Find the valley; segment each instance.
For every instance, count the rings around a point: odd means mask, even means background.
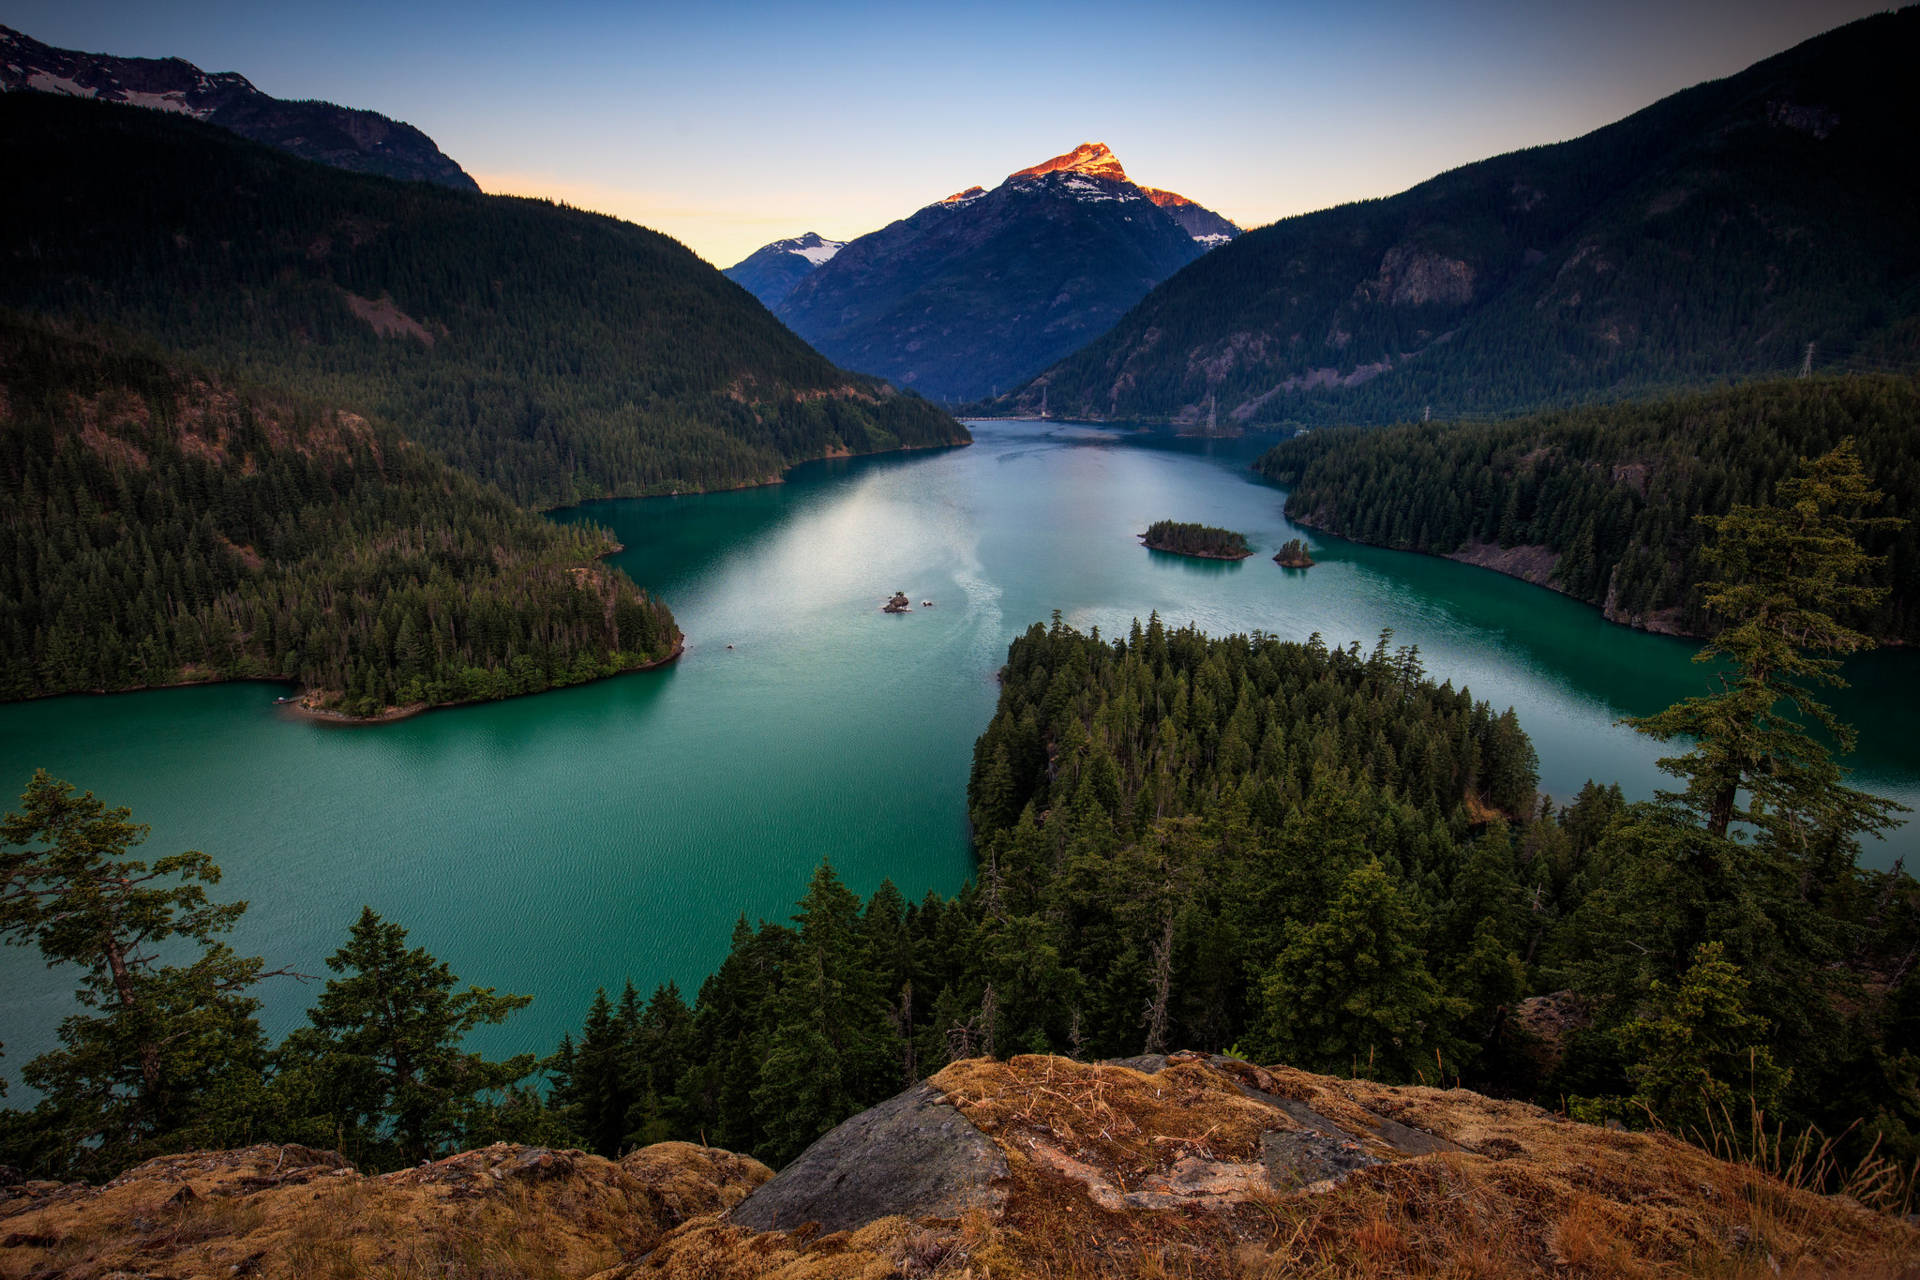
[[[1238,12],[1227,40],[1178,13],[1026,14],[1016,43],[960,8],[726,26],[702,10],[391,13],[375,33],[258,10],[245,23],[76,2],[0,47],[0,784],[0,1228],[0,1280],[172,1274],[927,1280],[1325,1275],[1909,1275],[1920,1250],[1920,738],[1920,187],[1902,163],[1920,129],[1920,5],[1822,28],[1805,14],[1740,14],[1704,38],[1677,12],[1358,22],[1338,6]]]
[[[1540,755],[1541,790],[1568,802],[1588,779],[1617,780],[1637,799],[1659,787],[1658,747],[1614,723],[1705,688],[1690,643],[1605,623],[1595,608],[1476,567],[1292,529],[1280,513],[1286,495],[1250,472],[1259,441],[1200,442],[1069,424],[976,422],[970,449],[805,464],[782,485],[704,495],[586,504],[555,518],[604,526],[627,548],[607,561],[660,594],[691,641],[679,662],[657,671],[353,731],[291,721],[271,705],[276,686],[248,684],[0,705],[0,775],[22,782],[38,764],[136,809],[157,848],[203,847],[227,869],[226,893],[253,901],[235,944],[311,972],[363,902],[403,922],[457,973],[536,998],[512,1023],[473,1035],[490,1052],[545,1051],[579,1019],[594,986],[674,980],[690,994],[721,959],[735,918],[783,920],[822,856],[862,895],[889,877],[909,899],[954,891],[973,874],[965,782],[974,741],[991,719],[1008,641],[1058,608],[1071,625],[1117,635],[1155,610],[1171,624],[1371,647],[1383,627],[1419,649],[1428,672],[1520,716]],[[1888,650],[1856,658],[1835,706],[1862,731],[1856,784],[1920,805],[1920,755],[1904,721],[1920,690],[1914,652]],[[70,977],[10,948],[0,977],[18,996],[4,1061],[10,1072],[45,1044],[69,1004]],[[1241,563],[1147,555],[1134,536],[1170,508],[1245,533],[1258,554]],[[269,1029],[291,1027],[311,993],[291,983],[264,991]],[[1920,856],[1912,824],[1865,849],[1871,867]],[[1295,576],[1266,561],[1285,540],[1304,532],[1318,567]],[[895,585],[940,607],[889,619],[874,604]]]

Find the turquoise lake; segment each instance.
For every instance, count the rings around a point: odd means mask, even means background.
[[[676,980],[690,997],[723,954],[737,916],[783,918],[823,856],[862,894],[889,876],[908,896],[955,889],[970,872],[963,794],[971,744],[990,718],[1008,640],[1057,608],[1073,626],[1115,631],[1156,609],[1170,623],[1371,645],[1383,627],[1419,649],[1430,672],[1520,715],[1541,756],[1542,789],[1564,799],[1591,776],[1651,795],[1659,749],[1614,723],[1707,687],[1692,644],[1612,626],[1589,607],[1486,570],[1293,530],[1280,514],[1285,495],[1246,469],[1267,441],[1188,442],[1051,422],[976,424],[973,447],[804,465],[780,485],[722,494],[593,504],[554,517],[607,524],[627,547],[615,561],[671,605],[690,640],[683,659],[663,670],[371,728],[330,728],[288,718],[270,704],[281,688],[256,683],[0,706],[0,785],[14,798],[38,765],[133,811],[153,828],[148,855],[200,847],[226,869],[220,895],[253,903],[233,941],[245,952],[316,974],[364,903],[399,921],[464,980],[536,997],[531,1008],[477,1042],[490,1051],[547,1050],[578,1022],[596,986]],[[1920,743],[1907,724],[1920,698],[1920,654],[1889,650],[1855,660],[1835,706],[1862,731],[1855,783],[1920,804]],[[76,979],[17,948],[0,953],[6,1073],[51,1044]],[[1238,564],[1198,561],[1143,550],[1134,535],[1162,517],[1242,530],[1262,553]],[[276,1036],[298,1021],[313,989],[285,980],[266,988],[264,1020]],[[1317,568],[1285,572],[1267,557],[1297,531],[1316,548]],[[1911,826],[1865,854],[1881,867],[1920,845]],[[916,603],[906,616],[879,612],[896,588]]]

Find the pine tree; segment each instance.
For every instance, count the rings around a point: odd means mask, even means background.
[[[487,1100],[481,1096],[524,1081],[537,1064],[529,1053],[496,1063],[461,1047],[463,1036],[481,1025],[497,1025],[532,1000],[471,985],[462,991],[448,966],[423,949],[406,947],[407,930],[366,908],[350,931],[349,940],[325,962],[339,977],[329,980],[308,1013],[309,1026],[291,1033],[280,1049],[282,1066],[308,1071],[316,1080],[330,1118],[352,1147],[377,1163],[406,1163],[429,1159],[461,1140]]]
[[[772,1003],[759,1087],[753,1093],[753,1105],[766,1136],[763,1150],[770,1163],[783,1164],[839,1122],[891,1094],[900,1082],[884,1001],[860,948],[860,899],[841,884],[829,863],[822,861],[793,919],[798,931],[797,944],[781,965],[780,988]]]
[[[1880,502],[1850,440],[1815,461],[1801,460],[1802,474],[1780,482],[1770,506],[1735,505],[1724,517],[1699,517],[1715,536],[1705,555],[1721,577],[1702,586],[1705,603],[1725,624],[1695,661],[1725,659],[1734,667],[1718,694],[1691,698],[1656,715],[1628,722],[1657,741],[1692,740],[1693,751],[1659,761],[1662,769],[1687,781],[1681,797],[1715,837],[1725,837],[1734,822],[1751,824],[1780,846],[1802,856],[1852,857],[1859,836],[1896,826],[1897,804],[1847,787],[1830,751],[1810,735],[1799,717],[1776,712],[1782,702],[1829,733],[1842,753],[1852,748],[1856,734],[1810,693],[1807,684],[1842,685],[1838,660],[1811,654],[1850,653],[1873,646],[1872,639],[1842,619],[1881,601],[1887,589],[1858,582],[1882,561],[1866,554],[1856,537],[1867,530],[1896,528],[1903,521],[1860,514]]]
[[[1323,918],[1310,926],[1289,922],[1289,943],[1260,982],[1265,1017],[1256,1037],[1257,1049],[1271,1059],[1309,1070],[1360,1074],[1369,1078],[1411,1080],[1422,1074],[1437,1080],[1436,1050],[1445,1055],[1457,1049],[1451,1025],[1467,1011],[1465,1001],[1441,993],[1419,946],[1421,927],[1383,866],[1376,859],[1348,874]]]
[[[238,955],[216,937],[232,929],[247,903],[215,904],[205,890],[221,880],[220,868],[203,852],[189,851],[145,863],[129,855],[149,834],[126,807],[113,808],[38,769],[21,799],[22,808],[0,820],[0,932],[13,942],[33,941],[49,964],[75,964],[84,972],[76,999],[88,1012],[66,1017],[58,1031],[62,1047],[29,1061],[22,1076],[45,1096],[33,1112],[8,1124],[8,1147],[17,1162],[51,1173],[108,1173],[195,1138],[214,1143],[241,1137],[260,1091],[265,1041],[254,1015],[260,1003],[247,993],[263,975],[263,960]],[[180,962],[162,963],[161,948]]]
[[[1770,1112],[1787,1085],[1791,1074],[1776,1063],[1767,1044],[1769,1023],[1747,1011],[1743,996],[1749,985],[1718,943],[1702,943],[1695,951],[1692,964],[1673,988],[1657,982],[1649,989],[1646,1013],[1622,1025],[1615,1033],[1631,1064],[1627,1072],[1637,1087],[1627,1107],[1676,1132],[1701,1136],[1731,1127],[1734,1137],[1748,1131],[1750,1114]]]

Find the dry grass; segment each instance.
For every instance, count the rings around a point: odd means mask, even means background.
[[[688,1218],[729,1208],[772,1174],[751,1159],[682,1144],[661,1144],[618,1163],[579,1153],[542,1153],[504,1144],[383,1177],[366,1179],[340,1162],[301,1164],[317,1154],[277,1146],[163,1158],[132,1171],[104,1188],[0,1205],[0,1237],[32,1241],[0,1251],[0,1278],[60,1277],[93,1280],[118,1272],[177,1276],[358,1277],[576,1280],[643,1252]],[[287,1152],[302,1153],[288,1168]]]
[[[97,1280],[109,1274],[299,1277],[590,1277],[599,1280],[1097,1280],[1231,1280],[1515,1277],[1629,1278],[1920,1277],[1920,1231],[1867,1203],[1899,1210],[1900,1174],[1871,1161],[1853,1176],[1851,1196],[1816,1194],[1831,1169],[1831,1145],[1762,1132],[1724,1159],[1668,1136],[1610,1131],[1459,1090],[1397,1088],[1180,1055],[1159,1075],[1043,1057],[955,1063],[933,1081],[1007,1155],[1012,1185],[999,1218],[978,1210],[961,1220],[886,1218],[851,1232],[747,1232],[723,1212],[769,1175],[752,1160],[685,1144],[659,1144],[615,1164],[594,1157],[497,1147],[375,1180],[320,1164],[284,1172],[285,1152],[267,1147],[159,1160],[106,1188],[0,1217],[0,1232],[51,1241],[0,1250],[0,1277]],[[1221,1172],[1258,1168],[1262,1132],[1295,1123],[1243,1089],[1304,1101],[1382,1160],[1345,1178],[1286,1194]],[[1385,1118],[1445,1138],[1452,1149],[1411,1157],[1382,1142]]]

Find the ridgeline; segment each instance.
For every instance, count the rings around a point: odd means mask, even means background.
[[[625,222],[538,200],[501,197],[338,171],[177,115],[80,99],[17,92],[0,96],[0,165],[9,174],[9,199],[0,205],[0,307],[137,331],[197,362],[274,391],[303,395],[385,422],[526,506],[552,507],[597,497],[660,494],[766,483],[802,459],[968,442],[965,427],[916,395],[832,366],[719,272],[669,237]]]
[[[1247,233],[1167,278],[1106,333],[1013,393],[969,408],[983,415],[1031,412],[1047,393],[1055,416],[1134,422],[1203,423],[1216,408],[1220,425],[1377,423],[1436,417],[1494,416],[1787,373],[1807,359],[1858,369],[1920,370],[1920,209],[1910,168],[1889,158],[1912,153],[1920,122],[1911,69],[1920,54],[1920,6],[1846,24],[1723,79],[1688,88],[1589,135],[1461,166],[1395,195],[1291,217]]]

